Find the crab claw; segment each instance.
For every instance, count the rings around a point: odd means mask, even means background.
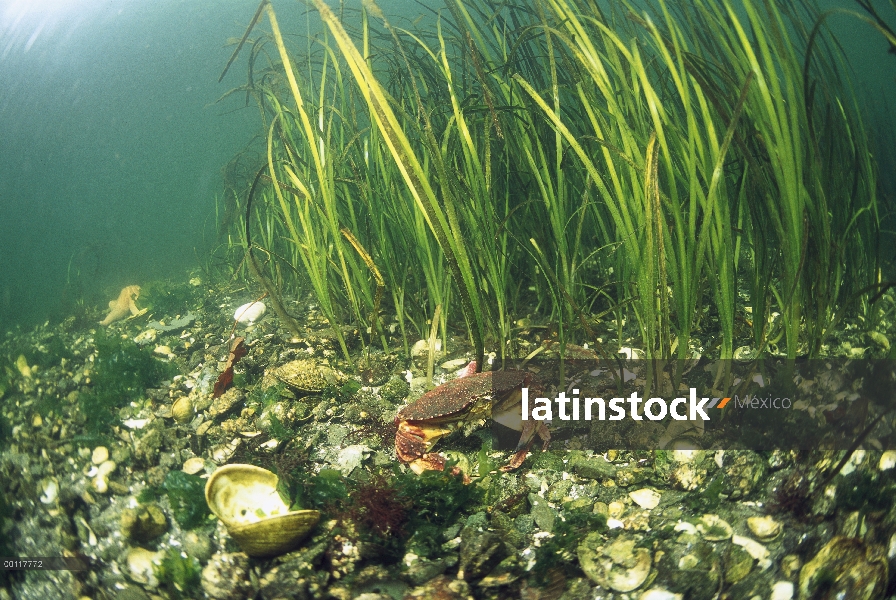
[[[420,457],[409,462],[408,465],[418,476],[427,470],[434,470],[443,471],[446,464],[446,458],[437,453],[427,453]]]
[[[456,378],[461,378],[476,374],[477,370],[477,361],[473,360],[468,364],[456,373]]]
[[[428,453],[419,458],[408,463],[409,468],[418,475],[422,475],[426,471],[444,471],[447,461],[443,455],[436,453]],[[450,473],[454,476],[462,476],[464,485],[472,482],[471,478],[457,466],[450,468]]]

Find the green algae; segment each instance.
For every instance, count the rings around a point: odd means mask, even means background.
[[[836,500],[839,508],[849,511],[862,510],[869,511],[886,510],[891,506],[894,489],[892,478],[888,476],[886,471],[880,475],[863,471],[857,470],[842,477],[836,486]]]
[[[178,598],[196,598],[201,589],[202,566],[196,558],[184,555],[178,548],[170,548],[159,564],[154,566],[155,574],[159,581],[160,585],[168,591],[171,597]]]
[[[156,359],[148,350],[142,349],[130,340],[113,335],[108,335],[99,329],[95,341],[97,352],[92,373],[93,387],[79,396],[80,410],[85,419],[85,427],[90,434],[97,434],[107,431],[110,426],[118,422],[118,410],[144,394],[146,389],[175,374],[176,370],[174,366]]]
[[[158,315],[171,315],[185,312],[190,307],[194,300],[195,288],[187,284],[178,284],[162,281],[155,281],[142,285],[138,306]]]
[[[206,518],[210,513],[204,496],[205,480],[196,475],[190,475],[179,470],[175,470],[168,473],[162,486],[167,494],[175,520],[185,529],[193,529],[202,525],[206,522]]]

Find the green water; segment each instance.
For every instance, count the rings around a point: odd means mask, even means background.
[[[257,5],[252,1],[70,3],[48,1],[6,3],[0,9],[0,273],[0,330],[68,315],[79,302],[102,306],[122,286],[152,278],[177,277],[200,264],[216,245],[215,200],[223,191],[222,167],[262,130],[258,110],[240,94],[216,104],[219,97],[245,80],[245,55],[221,84],[216,81],[233,48],[226,42],[240,36]],[[887,53],[887,43],[867,25],[841,15],[830,20],[854,65],[859,92],[876,102],[878,114],[886,112],[885,101],[895,99],[896,56]],[[892,131],[889,122],[876,117],[883,184],[893,190]],[[275,8],[289,31],[305,30],[304,9],[299,3],[277,2]],[[418,5],[402,2],[382,2],[383,7],[400,24],[426,12]],[[896,23],[896,16],[885,1],[877,1],[881,14]],[[846,0],[826,0],[821,6],[857,7]]]

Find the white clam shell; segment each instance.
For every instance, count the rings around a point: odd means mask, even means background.
[[[253,324],[262,318],[266,310],[266,305],[261,302],[250,302],[239,307],[234,311],[234,320],[242,324]]]

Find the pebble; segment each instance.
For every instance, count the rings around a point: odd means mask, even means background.
[[[623,503],[616,501],[612,501],[608,506],[608,515],[611,517],[616,518],[622,515],[625,509],[625,505]]]
[[[645,591],[639,598],[639,600],[683,600],[683,595],[681,594],[674,593],[662,588],[652,588]]]
[[[108,483],[107,478],[116,468],[116,463],[110,460],[107,460],[96,467],[96,471],[93,482],[94,489],[99,493],[104,494],[108,491]]]
[[[103,446],[97,446],[93,451],[91,457],[91,462],[95,465],[99,465],[103,463],[109,459],[109,451],[107,447]]]
[[[132,579],[138,583],[142,583],[152,588],[158,586],[158,581],[154,573],[154,561],[159,558],[159,554],[140,547],[130,548],[127,554],[127,562],[129,573]]]
[[[792,600],[794,593],[794,583],[787,581],[778,581],[773,584],[771,592],[770,600]]]
[[[657,492],[648,488],[643,488],[629,493],[629,495],[636,504],[645,509],[651,510],[659,504],[661,495]]]
[[[40,500],[43,504],[49,505],[54,503],[58,495],[58,484],[55,479],[50,479],[44,480],[37,491],[41,493]]]
[[[882,453],[879,463],[879,470],[882,471],[893,469],[896,465],[896,450],[889,450]]]

